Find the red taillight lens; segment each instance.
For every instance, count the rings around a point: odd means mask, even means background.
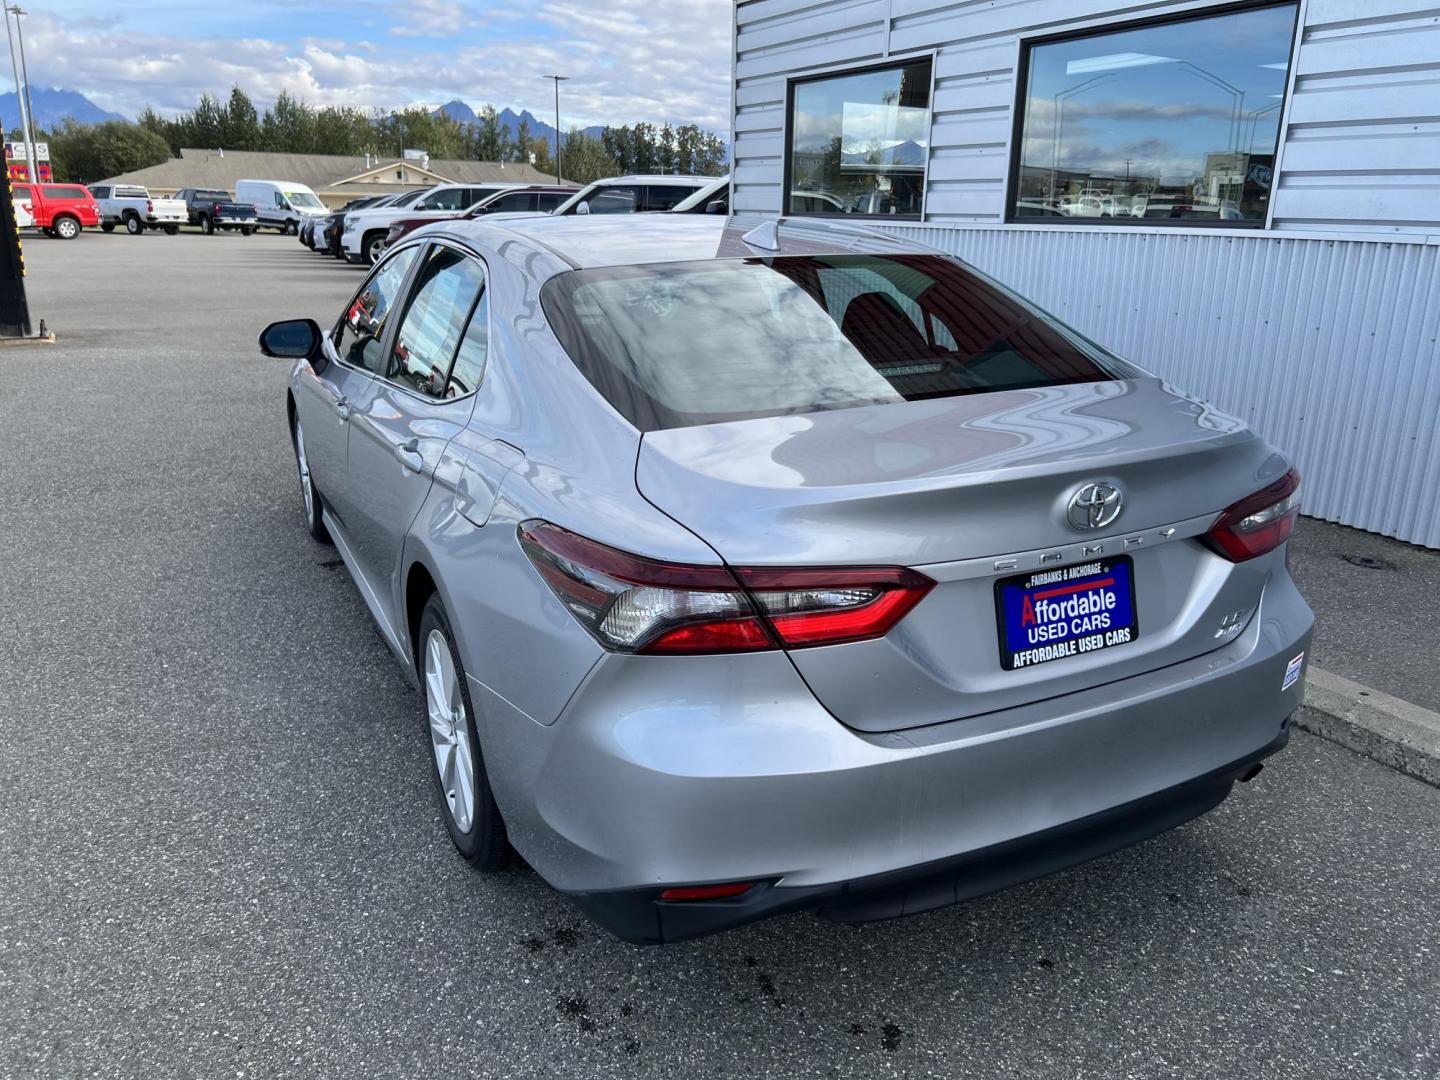
[[[533,521],[520,526],[519,537],[523,550],[568,610],[603,646],[614,651],[654,654],[727,653],[836,644],[884,636],[934,585],[933,580],[905,567],[871,567],[784,569],[742,569],[667,563],[646,559],[600,544],[545,522]]]
[[[903,567],[862,567],[852,568],[784,570],[776,569],[739,569],[740,579],[751,591],[783,645],[792,647],[857,641],[883,636],[928,593],[935,583],[920,573]]]
[[[153,213],[154,208],[153,205],[153,200],[147,200],[147,213]]]
[[[1282,478],[1225,509],[1203,538],[1211,548],[1232,561],[1239,562],[1260,556],[1276,549],[1290,537],[1298,513],[1300,477],[1297,469],[1291,468]]]
[[[663,891],[658,898],[662,901],[701,901],[731,898],[747,893],[753,886],[753,881],[721,884],[670,888]]]

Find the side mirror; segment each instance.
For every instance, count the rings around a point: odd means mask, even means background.
[[[258,340],[260,351],[268,357],[284,359],[309,359],[318,355],[323,334],[318,324],[312,318],[279,321],[271,324],[262,331]]]
[[[582,201],[576,206],[576,214],[587,215],[591,213],[588,201]]]
[[[713,200],[706,204],[705,211],[706,214],[728,214],[728,199],[721,198]]]

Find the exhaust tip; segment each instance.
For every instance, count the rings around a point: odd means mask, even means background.
[[[1249,768],[1245,773],[1241,775],[1240,780],[1243,783],[1247,783],[1254,779],[1263,771],[1264,767],[1263,763],[1256,763]]]

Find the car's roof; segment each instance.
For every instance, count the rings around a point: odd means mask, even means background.
[[[667,184],[693,186],[698,183],[708,183],[717,178],[708,176],[665,174],[628,174],[623,176],[605,177],[593,183],[597,185],[605,185],[640,182],[659,185]]]
[[[776,228],[774,218],[736,220],[716,215],[651,214],[553,216],[549,215],[494,216],[471,219],[452,219],[422,232],[426,234],[445,233],[487,249],[517,243],[530,245],[538,254],[552,256],[553,265],[548,272],[531,263],[531,270],[541,278],[570,269],[762,256],[856,252],[893,253],[901,251],[933,253],[933,249],[868,228],[813,220],[785,220]]]

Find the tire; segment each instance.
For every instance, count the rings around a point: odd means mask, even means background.
[[[433,593],[423,609],[417,634],[416,665],[438,799],[446,827],[458,852],[479,871],[492,872],[505,867],[512,853],[504,821],[496,804],[487,778],[466,677],[440,595]]]
[[[179,232],[179,226],[175,224],[170,224],[163,227],[164,234],[171,236],[177,235]]]
[[[245,226],[240,229],[241,234],[246,237],[251,236],[254,230],[250,226]]]
[[[364,237],[362,247],[364,262],[368,265],[374,265],[378,260],[384,249],[385,243],[385,233],[375,232]]]
[[[124,221],[124,225],[127,232],[131,235],[140,235],[144,230],[145,226],[136,215],[130,214],[125,216]]]
[[[55,219],[52,228],[53,235],[63,240],[72,240],[80,235],[81,227],[78,220],[69,216],[60,216]]]
[[[292,425],[292,443],[295,453],[298,478],[301,486],[303,511],[306,529],[312,539],[320,543],[332,543],[324,522],[322,514],[324,503],[310,473],[302,429],[297,416]]]
[[[298,224],[294,221],[286,221],[282,229],[282,234],[294,236],[298,231]]]
[[[116,227],[114,222],[107,221],[101,223],[100,226],[101,231],[108,234],[114,232]]]
[[[212,235],[215,230],[214,224],[208,215],[201,215],[199,223],[200,231],[205,235]]]

